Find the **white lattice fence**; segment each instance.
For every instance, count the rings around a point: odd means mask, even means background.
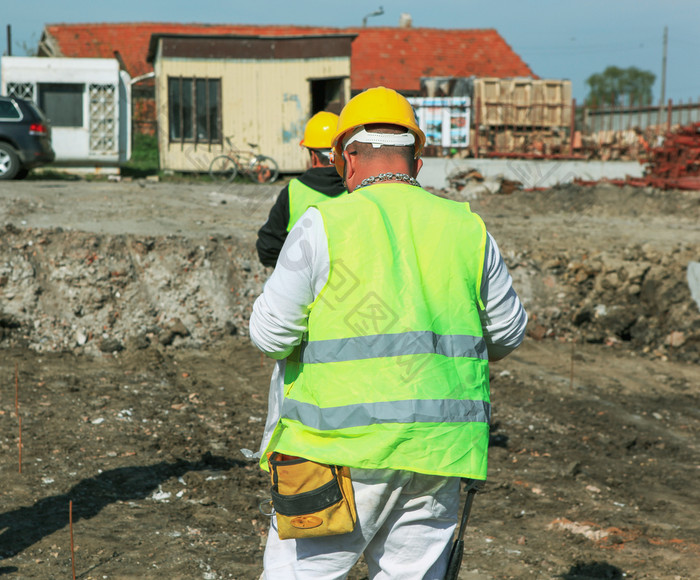
[[[90,153],[98,155],[112,155],[118,152],[117,131],[117,112],[116,85],[90,84],[89,88],[90,96]]]
[[[29,82],[7,82],[7,92],[8,96],[34,101],[36,101],[35,96],[35,83]]]

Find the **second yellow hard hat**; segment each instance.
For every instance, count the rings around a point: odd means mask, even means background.
[[[328,112],[323,111],[315,114],[306,124],[304,136],[299,145],[312,149],[330,149],[333,137],[336,131],[338,119],[338,115]]]

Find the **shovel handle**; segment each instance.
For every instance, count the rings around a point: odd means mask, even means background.
[[[475,480],[471,480],[468,485],[468,489],[457,538],[453,544],[450,555],[444,580],[457,580],[462,561],[464,548],[464,540],[463,540],[472,506],[474,497],[478,490],[478,488]]]
[[[453,544],[444,580],[458,580],[458,575],[462,562],[464,547],[464,540],[458,539]]]

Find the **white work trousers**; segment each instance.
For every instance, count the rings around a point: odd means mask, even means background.
[[[267,580],[343,580],[363,553],[369,569],[369,578],[375,580],[438,580],[444,577],[453,537],[459,515],[459,478],[424,475],[406,471],[351,469],[358,519],[355,529],[352,533],[318,538],[279,540],[274,515],[264,556],[264,571],[261,578]]]

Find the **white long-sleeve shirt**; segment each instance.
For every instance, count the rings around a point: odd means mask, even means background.
[[[253,343],[263,352],[278,361],[272,375],[268,405],[268,415],[260,453],[265,449],[279,418],[283,394],[285,359],[300,342],[307,329],[308,305],[312,303],[326,283],[330,267],[327,238],[321,213],[314,207],[308,209],[291,230],[282,249],[275,269],[254,305],[250,321],[250,336]],[[494,360],[504,357],[520,344],[525,334],[527,315],[512,285],[512,280],[494,239],[487,233],[487,238],[481,294],[485,308],[480,314],[489,359]]]

